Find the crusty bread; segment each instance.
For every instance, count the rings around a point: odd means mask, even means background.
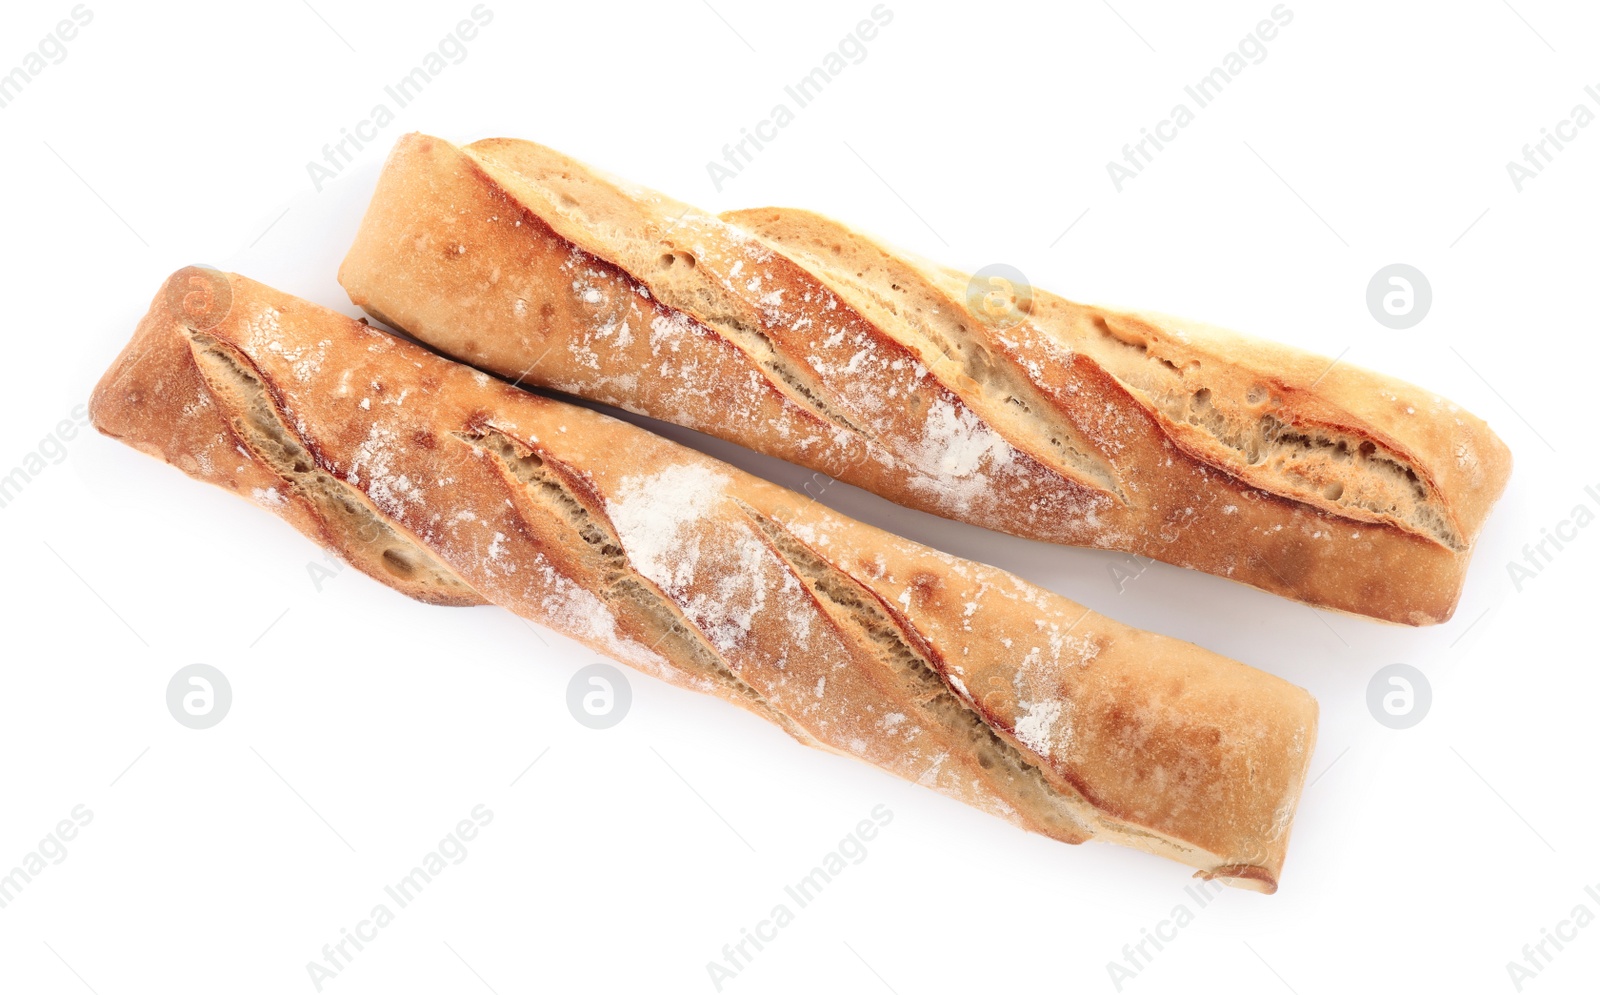
[[[1316,731],[1316,705],[1306,692],[1278,678],[1182,642],[1126,627],[1001,571],[948,556],[843,517],[814,502],[619,420],[516,389],[389,334],[240,277],[190,268],[169,279],[124,352],[96,387],[90,409],[96,427],[197,477],[252,498],[375,578],[425,602],[500,605],[664,680],[727,699],[776,723],[804,744],[856,757],[1058,840],[1116,840],[1190,864],[1201,874],[1265,892],[1275,891]]]
[[[1454,611],[1474,540],[1509,474],[1510,452],[1482,421],[1434,394],[1345,364],[1200,325],[1079,305],[1036,289],[999,302],[970,300],[968,276],[894,251],[815,213],[773,208],[712,215],[602,174],[534,143],[493,138],[459,149],[440,139],[410,134],[393,151],[340,278],[353,301],[373,315],[472,365],[689,426],[832,475],[912,507],[1027,537],[1127,551],[1224,576],[1315,605],[1413,626],[1441,622]]]

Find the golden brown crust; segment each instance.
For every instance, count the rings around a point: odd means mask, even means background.
[[[699,429],[834,476],[912,507],[1032,538],[1127,551],[1231,578],[1315,605],[1405,624],[1431,624],[1451,617],[1474,540],[1510,469],[1509,452],[1482,422],[1437,396],[1375,374],[1192,323],[1081,306],[1035,290],[1030,313],[1013,325],[987,323],[966,298],[967,276],[911,258],[813,213],[771,208],[708,216],[651,191],[635,188],[533,143],[494,138],[462,148],[413,134],[395,148],[339,278],[355,303],[466,363]]]
[[[1197,647],[1128,628],[998,570],[950,557],[845,518],[800,496],[612,418],[525,392],[330,311],[233,275],[187,270],[174,276],[94,394],[91,410],[97,427],[196,476],[251,497],[386,583],[423,600],[498,604],[665,680],[726,698],[780,725],[803,743],[858,758],[1062,841],[1105,839],[1143,848],[1259,891],[1275,889],[1315,736],[1316,706],[1303,689]],[[200,318],[173,302],[192,279],[229,304]]]

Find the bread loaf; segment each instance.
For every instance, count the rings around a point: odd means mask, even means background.
[[[1125,551],[1238,580],[1313,605],[1415,626],[1447,620],[1455,609],[1475,537],[1510,473],[1510,452],[1482,421],[1441,397],[1397,381],[1296,350],[1181,321],[1075,304],[1041,290],[991,285],[895,251],[828,219],[801,210],[761,209],[711,216],[529,142],[493,139],[458,148],[438,138],[410,134],[395,147],[339,278],[352,299],[369,313],[474,366],[684,425],[799,463],[917,509],[1027,537]]]
[[[999,570],[951,557],[840,516],[812,501],[616,419],[523,391],[344,316],[236,276],[193,268],[174,274],[92,396],[91,415],[99,430],[267,508],[377,580],[432,604],[498,604],[650,675],[728,700],[776,724],[804,744],[860,759],[1063,842],[1109,839],[1181,861],[1207,876],[1264,892],[1275,891],[1315,735],[1317,707],[1306,692],[1276,677],[1176,640],[1128,628]]]

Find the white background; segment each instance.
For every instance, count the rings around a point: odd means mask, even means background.
[[[1483,534],[1456,619],[1420,632],[1324,613],[1159,563],[1118,590],[1112,554],[1042,546],[914,514],[837,484],[826,503],[919,540],[1008,568],[1120,620],[1204,645],[1307,686],[1322,704],[1322,732],[1278,895],[1230,891],[1202,910],[1123,991],[1516,991],[1505,965],[1583,903],[1600,913],[1593,755],[1600,685],[1592,635],[1600,528],[1587,528],[1518,592],[1506,567],[1600,488],[1593,433],[1598,127],[1590,127],[1519,193],[1504,166],[1600,85],[1600,14],[1580,2],[1289,3],[1294,22],[1120,194],[1105,170],[1271,11],[1270,1],[890,4],[893,23],[721,193],[705,169],[870,12],[869,0],[524,4],[490,0],[495,20],[338,178],[316,193],[306,169],[453,29],[473,5],[346,1],[91,3],[95,19],[0,116],[8,387],[0,397],[0,474],[20,464],[89,393],[168,272],[191,262],[218,264],[354,315],[333,278],[387,149],[407,129],[449,137],[525,136],[712,210],[777,203],[814,208],[968,270],[1001,261],[1076,299],[1165,310],[1276,338],[1426,385],[1485,417],[1516,453],[1515,475]],[[1187,898],[1184,867],[1107,845],[1066,848],[855,763],[805,750],[739,710],[635,676],[632,712],[613,730],[583,729],[565,709],[567,680],[595,654],[495,609],[430,609],[348,570],[314,586],[315,545],[262,511],[87,431],[0,512],[7,561],[0,723],[0,873],[22,859],[77,804],[94,819],[0,914],[0,990],[23,992],[313,992],[306,968],[478,803],[495,813],[460,865],[450,867],[324,990],[338,992],[714,991],[706,969],[878,804],[894,821],[725,992],[1115,992],[1106,966]],[[203,661],[232,680],[233,711],[213,730],[190,731],[167,714],[164,688],[177,667]],[[1413,330],[1386,330],[1365,309],[1367,280],[1392,261],[1417,265],[1432,281],[1433,311]],[[1383,728],[1364,703],[1371,675],[1396,661],[1421,667],[1433,684],[1433,710],[1411,730]],[[0,73],[21,62],[73,4],[30,0],[0,10]],[[1585,928],[1524,991],[1590,992],[1600,969],[1600,923]],[[810,474],[674,430],[671,434],[795,487]]]

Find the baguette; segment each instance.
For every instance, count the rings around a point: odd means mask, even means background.
[[[376,317],[473,366],[694,428],[828,474],[913,508],[1030,538],[1128,552],[1223,576],[1312,605],[1413,626],[1443,622],[1454,612],[1475,538],[1509,474],[1510,452],[1483,422],[1443,398],[1403,383],[1292,349],[1179,320],[1082,306],[1037,289],[978,300],[967,275],[910,257],[814,213],[772,208],[712,215],[605,175],[534,143],[493,138],[460,149],[438,138],[410,134],[392,152],[339,279],[354,302]]]
[[[1316,733],[1316,703],[1300,687],[1180,641],[1128,628],[999,570],[951,557],[848,519],[794,493],[606,415],[528,393],[365,324],[237,276],[193,268],[174,274],[94,393],[89,412],[100,431],[264,506],[374,578],[420,600],[444,605],[496,604],[660,679],[726,699],[778,725],[802,744],[857,758],[1062,842],[1116,841],[1193,865],[1199,875],[1267,893],[1275,890]]]

